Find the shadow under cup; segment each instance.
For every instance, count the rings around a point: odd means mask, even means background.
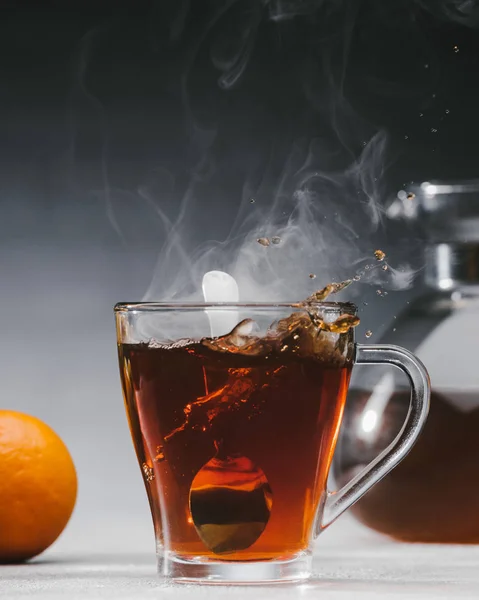
[[[356,349],[351,325],[356,309],[352,304],[324,303],[306,307],[291,305],[173,305],[147,304],[120,304],[115,307],[121,377],[129,425],[144,479],[154,522],[160,571],[165,577],[181,581],[216,582],[289,581],[310,576],[312,542],[325,525],[323,511],[328,501],[327,480],[338,434]],[[329,522],[358,498],[354,498],[331,513]],[[351,495],[359,497],[359,486]],[[222,333],[213,338],[210,331]]]

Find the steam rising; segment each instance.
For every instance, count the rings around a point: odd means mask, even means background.
[[[395,289],[409,286],[415,273],[411,266],[391,260],[384,271],[374,258],[374,249],[383,248],[390,255],[384,230],[385,170],[388,160],[388,136],[381,128],[367,121],[348,96],[346,84],[353,38],[365,14],[384,15],[385,1],[307,0],[253,0],[198,3],[179,1],[158,3],[163,37],[154,47],[171,53],[174,75],[161,73],[167,90],[183,113],[183,130],[177,134],[188,139],[188,151],[171,159],[162,157],[135,192],[113,189],[108,178],[107,151],[110,145],[105,133],[102,156],[104,196],[111,225],[122,236],[122,219],[116,214],[114,196],[122,196],[131,214],[148,209],[151,222],[161,226],[163,242],[155,272],[144,299],[159,301],[202,301],[201,284],[204,273],[214,270],[229,272],[238,282],[241,301],[298,301],[332,281],[355,278],[346,296],[359,295],[363,283]],[[396,4],[400,14],[414,20],[419,13],[475,28],[479,25],[478,3],[472,0],[405,0]],[[93,91],[88,88],[86,74],[98,31],[86,35],[78,57],[77,94],[104,118],[106,110]],[[225,176],[233,178],[236,183],[223,192]],[[226,206],[235,207],[235,218],[222,209]],[[263,245],[256,240],[264,238],[276,242]],[[215,194],[215,203],[208,200],[208,193]]]
[[[238,283],[241,301],[295,301],[306,297],[314,290],[334,280],[339,281],[362,271],[366,265],[371,266],[363,275],[364,281],[377,282],[386,280],[390,277],[374,265],[370,234],[375,231],[381,222],[378,183],[386,139],[384,133],[378,133],[366,146],[359,160],[351,165],[345,172],[324,174],[314,166],[321,165],[320,146],[316,140],[300,140],[295,143],[283,168],[280,180],[272,190],[268,181],[256,190],[253,197],[262,198],[251,203],[251,193],[244,193],[239,212],[230,232],[223,242],[207,242],[190,252],[187,233],[193,225],[188,219],[190,202],[195,198],[196,177],[185,196],[176,222],[171,222],[159,209],[168,237],[160,256],[155,274],[145,300],[182,301],[201,301],[201,281],[205,272],[214,269],[229,272]],[[257,239],[279,237],[279,243],[263,246]],[[309,276],[310,272],[316,275],[314,284]]]
[[[479,6],[476,0],[418,0],[418,5],[443,19],[452,21],[468,27],[475,28],[479,27]]]
[[[303,136],[292,140],[278,169],[277,149],[272,148],[270,157],[259,174],[255,165],[245,175],[242,198],[224,198],[224,203],[239,203],[238,215],[229,226],[226,222],[216,241],[208,241],[197,235],[197,203],[203,187],[211,183],[217,173],[218,132],[198,123],[190,96],[189,77],[192,73],[195,57],[187,66],[182,82],[185,110],[192,133],[192,143],[203,148],[176,216],[170,216],[162,208],[157,194],[145,185],[138,191],[155,209],[162,223],[166,240],[160,253],[155,274],[143,299],[161,301],[201,301],[201,283],[204,273],[212,270],[227,271],[238,283],[241,301],[299,301],[330,282],[354,277],[357,281],[395,288],[409,285],[414,272],[409,268],[381,270],[374,260],[373,250],[381,242],[382,208],[382,179],[387,143],[387,134],[364,122],[347,100],[344,93],[344,78],[356,11],[345,11],[333,44],[326,44],[322,55],[324,78],[317,79],[313,66],[308,65],[301,82],[307,102],[330,123],[333,130],[322,137]],[[207,31],[192,43],[192,56],[196,57],[207,34],[212,34],[209,49],[211,63],[220,73],[216,83],[223,93],[234,93],[254,62],[253,54],[264,15],[260,3],[225,4],[208,20]],[[322,7],[330,18],[343,5],[326,0],[272,0],[264,2],[268,19],[279,26],[297,17],[314,17]],[[331,168],[331,154],[343,156],[336,168]],[[217,216],[213,209],[208,216],[218,231]],[[348,298],[360,292],[350,288]],[[236,139],[228,139],[227,144],[235,144]],[[191,241],[200,237],[199,246]]]

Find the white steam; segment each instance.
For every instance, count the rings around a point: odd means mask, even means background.
[[[382,284],[393,279],[392,288],[405,283],[394,269],[383,271],[374,259],[372,237],[381,222],[382,212],[380,200],[379,177],[386,140],[382,133],[375,136],[366,146],[360,158],[341,174],[324,174],[317,168],[320,163],[315,142],[297,142],[291,151],[278,183],[267,196],[269,186],[252,197],[249,193],[244,194],[238,214],[229,234],[220,242],[208,241],[196,248],[190,248],[191,229],[194,225],[189,219],[198,179],[194,176],[185,196],[176,221],[172,222],[158,209],[168,237],[159,257],[155,275],[143,300],[151,301],[201,301],[202,277],[208,271],[216,270],[228,272],[237,281],[241,301],[265,302],[298,301],[329,282],[360,276],[362,282]],[[258,238],[270,243],[259,243]]]
[[[100,134],[103,193],[111,226],[123,237],[123,223],[130,227],[140,211],[150,210],[152,227],[160,223],[164,240],[152,281],[143,298],[150,301],[202,301],[202,275],[213,270],[229,272],[238,283],[241,301],[298,301],[330,282],[353,278],[359,280],[345,292],[348,298],[360,295],[362,283],[372,283],[382,288],[400,289],[409,286],[415,273],[410,267],[376,263],[373,252],[379,247],[389,254],[383,230],[383,173],[387,141],[386,134],[365,122],[351,104],[345,92],[345,82],[360,4],[342,0],[266,0],[239,3],[231,0],[211,4],[209,15],[192,14],[199,3],[179,2],[160,3],[172,45],[176,45],[174,71],[179,74],[165,81],[165,87],[182,109],[184,130],[177,133],[188,138],[187,156],[177,154],[159,160],[161,167],[135,192],[116,189],[110,182],[107,157],[111,145],[106,131],[105,109],[86,83],[87,66],[95,47],[97,32],[92,30],[83,40],[78,54],[77,77],[72,93],[97,114]],[[284,82],[297,87],[297,94],[272,108],[271,125],[256,135],[254,128],[269,116],[269,110],[253,112],[252,106],[269,106],[270,97],[260,85],[257,98],[253,83],[249,94],[240,88],[253,65],[261,64],[261,80],[269,77],[268,67],[273,56],[289,65],[289,48],[293,57],[290,79],[271,78],[278,86],[277,95],[281,97]],[[476,3],[465,0],[411,0],[411,10],[417,7],[472,26],[477,22]],[[230,223],[219,210],[218,200],[224,180],[214,176],[238,161],[238,171],[228,168],[228,175],[244,182],[242,194],[220,198],[223,204],[238,207],[236,218]],[[302,29],[287,29],[298,21],[308,25],[316,19],[327,24],[320,39],[312,38],[305,55],[293,62],[298,49],[291,39],[302,41]],[[284,40],[284,53],[253,56],[265,31],[278,28],[272,39]],[[289,121],[285,104],[300,112],[307,104],[318,118],[309,138],[309,120],[292,115]],[[215,73],[199,86],[196,64],[207,59]],[[265,165],[261,136],[270,142],[271,159]],[[233,133],[241,133],[243,123],[254,132],[238,142]],[[202,209],[206,189],[216,196],[213,201]],[[227,103],[237,91],[240,98],[229,113]],[[72,121],[72,155],[75,149],[76,126]],[[121,210],[115,211],[114,197],[121,196]],[[271,241],[267,245],[259,244],[261,237]],[[383,7],[383,0],[374,0],[372,4]],[[344,155],[351,157],[345,168]],[[307,54],[314,46],[318,54]],[[245,116],[257,119],[252,125]],[[234,153],[227,151],[238,143]],[[186,190],[181,188],[187,178]]]

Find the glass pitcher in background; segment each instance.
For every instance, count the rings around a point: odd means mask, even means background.
[[[425,231],[427,238],[423,276],[426,292],[407,307],[381,339],[381,343],[401,345],[414,352],[426,365],[431,376],[432,390],[430,415],[421,439],[401,465],[367,494],[351,511],[364,523],[374,529],[402,540],[443,543],[479,543],[479,364],[477,359],[479,339],[479,180],[459,182],[425,182],[393,202],[389,208],[389,218],[415,220]],[[385,367],[380,375],[369,369],[363,369],[364,375],[351,386],[333,468],[337,481],[343,484],[378,453],[390,444],[398,433],[408,410],[408,395],[404,380]],[[454,510],[459,496],[460,506]]]

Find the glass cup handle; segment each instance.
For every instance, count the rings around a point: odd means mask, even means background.
[[[382,453],[338,491],[328,493],[324,508],[323,519],[319,531],[325,529],[395,467],[408,453],[415,443],[425,423],[429,409],[430,391],[430,380],[426,369],[419,359],[406,349],[391,345],[366,345],[356,344],[356,364],[391,364],[401,369],[407,376],[410,382],[411,390],[411,396],[409,410],[403,426],[396,438]]]

